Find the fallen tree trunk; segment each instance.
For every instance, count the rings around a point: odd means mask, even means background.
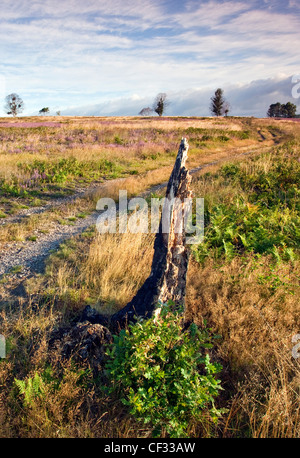
[[[162,213],[165,217],[169,213],[169,223],[167,232],[164,229],[164,222],[163,215],[160,220],[159,229],[156,235],[154,246],[154,254],[152,264],[151,273],[134,298],[122,309],[111,317],[111,323],[114,328],[116,326],[123,327],[126,322],[133,321],[135,316],[150,317],[159,303],[165,303],[170,300],[177,304],[184,304],[186,288],[186,276],[189,258],[189,251],[186,246],[186,239],[183,220],[184,208],[184,199],[190,198],[192,194],[190,188],[191,177],[185,166],[188,149],[188,145],[187,140],[183,138],[181,142],[173,170],[170,177],[167,187],[165,202]]]

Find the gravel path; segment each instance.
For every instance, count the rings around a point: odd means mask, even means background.
[[[50,251],[58,248],[63,241],[82,232],[95,223],[99,214],[98,212],[95,212],[84,219],[77,220],[74,225],[60,225],[52,222],[49,226],[47,234],[42,234],[36,241],[16,242],[7,244],[5,248],[5,252],[1,254],[0,263],[0,275],[8,272],[16,266],[22,266],[22,270],[19,272],[21,277],[27,276],[32,272],[39,272],[43,271],[45,258],[48,256]]]
[[[23,266],[18,276],[23,278],[35,272],[42,272],[44,267],[44,262],[46,258],[51,250],[56,250],[63,241],[83,232],[89,227],[96,223],[99,212],[95,210],[93,213],[70,224],[62,225],[53,221],[50,222],[46,234],[39,234],[37,241],[27,241],[6,243],[4,248],[0,254],[0,276],[11,271],[11,269],[17,266]],[[2,222],[1,226],[9,223],[18,223],[24,218],[34,214],[41,214],[53,208],[62,206],[78,199],[86,197],[92,194],[108,182],[104,182],[103,185],[95,183],[84,189],[77,189],[73,195],[57,199],[48,204],[38,207],[20,210],[18,214],[7,218]],[[125,178],[118,178],[109,182],[110,183],[122,182]]]

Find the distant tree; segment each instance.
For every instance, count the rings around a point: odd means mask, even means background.
[[[223,112],[225,116],[228,116],[228,114],[231,109],[230,103],[227,101],[225,101],[223,107]]]
[[[213,115],[217,116],[221,116],[225,114],[227,115],[229,111],[229,105],[228,103],[223,96],[223,92],[225,92],[220,88],[218,88],[215,92],[213,97],[211,97],[211,102],[210,109]]]
[[[56,111],[56,115],[59,116],[61,115],[61,113],[58,109],[58,111]]]
[[[295,117],[296,116],[297,106],[294,104],[290,102],[288,102],[283,106],[286,114],[286,117],[291,118]]]
[[[271,104],[268,110],[267,115],[269,117],[280,117],[281,115],[281,105],[278,101],[277,103]]]
[[[162,116],[165,111],[166,107],[168,106],[170,102],[167,99],[167,94],[165,93],[159,93],[156,97],[153,104],[153,111],[157,113],[160,116]]]
[[[145,107],[147,108],[143,108],[139,113],[140,116],[149,116],[151,115],[153,111],[150,107]]]
[[[49,113],[49,107],[46,107],[42,108],[40,111],[39,109],[39,114],[44,114]]]
[[[279,102],[272,104],[271,104],[267,112],[267,116],[269,117],[273,117],[292,118],[296,116],[296,114],[297,106],[290,102],[285,103],[287,104],[280,104]]]
[[[5,103],[4,108],[7,114],[12,116],[15,117],[24,110],[24,103],[20,96],[16,93],[12,93],[12,94],[7,95],[5,99]]]

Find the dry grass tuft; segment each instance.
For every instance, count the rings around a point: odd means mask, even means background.
[[[224,388],[233,393],[231,405],[223,435],[232,435],[230,429],[239,429],[241,423],[248,424],[251,437],[300,437],[299,397],[300,363],[292,358],[292,336],[299,331],[300,315],[298,295],[294,292],[287,292],[285,285],[279,286],[274,293],[270,291],[270,285],[261,284],[260,280],[268,269],[268,259],[266,259],[253,271],[253,260],[246,262],[235,259],[227,265],[217,267],[211,262],[201,268],[193,261],[190,265],[188,276],[186,318],[202,325],[206,319],[214,333],[222,336],[216,352],[216,357],[220,359],[224,367],[226,380]],[[299,266],[287,264],[278,268],[276,274],[282,278],[289,278],[290,283],[296,285]]]
[[[89,248],[87,258],[84,264],[79,277],[79,281],[86,283],[88,287],[98,292],[98,300],[101,302],[115,304],[116,309],[123,307],[129,302],[150,273],[151,262],[153,255],[153,248],[154,236],[146,234],[99,234]],[[110,313],[116,311],[110,309]]]
[[[129,302],[150,273],[153,252],[154,234],[98,234],[88,243],[83,234],[82,238],[75,239],[72,243],[62,247],[56,255],[52,255],[50,262],[47,268],[47,290],[53,293],[70,305],[74,301],[81,307],[86,303],[91,303],[103,313],[109,315],[117,311]]]

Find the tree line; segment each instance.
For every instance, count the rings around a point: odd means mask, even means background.
[[[223,115],[227,116],[230,110],[230,105],[228,101],[224,98],[223,91],[220,87],[215,92],[214,96],[211,99],[211,103],[210,108],[212,115],[219,116]],[[154,113],[158,113],[158,116],[162,116],[170,103],[167,97],[167,93],[159,93],[155,98],[152,107],[146,107],[142,109],[139,113],[139,115],[144,116],[150,116]]]
[[[231,108],[229,103],[225,98],[223,89],[218,88],[210,100],[210,108],[211,114],[218,117],[221,116],[227,116]],[[292,118],[296,116],[297,106],[290,102],[284,104],[278,103],[271,104],[267,112],[267,117]],[[144,107],[139,113],[140,116],[151,116],[154,112],[159,116],[163,115],[170,104],[166,93],[159,93],[155,98],[152,107]],[[11,115],[14,117],[23,112],[24,108],[24,103],[21,97],[17,93],[13,93],[6,96],[4,108],[7,115]],[[49,113],[49,107],[43,107],[39,112],[40,115]],[[60,111],[56,111],[56,115],[60,116]]]
[[[213,95],[210,100],[210,110],[211,114],[218,117],[221,116],[227,116],[231,108],[230,103],[225,99],[223,89],[218,88]],[[279,102],[271,104],[267,112],[267,117],[273,117],[292,118],[296,116],[297,106],[289,101],[285,104],[280,104]],[[144,116],[151,116],[154,112],[161,116],[163,115],[167,107],[170,103],[167,98],[167,93],[159,93],[154,100],[152,108],[150,107],[143,108],[139,113],[139,115]]]
[[[278,102],[277,103],[271,104],[268,110],[267,115],[269,117],[277,117],[288,118],[292,118],[296,116],[297,106],[290,102],[285,103],[287,104],[282,104]]]

